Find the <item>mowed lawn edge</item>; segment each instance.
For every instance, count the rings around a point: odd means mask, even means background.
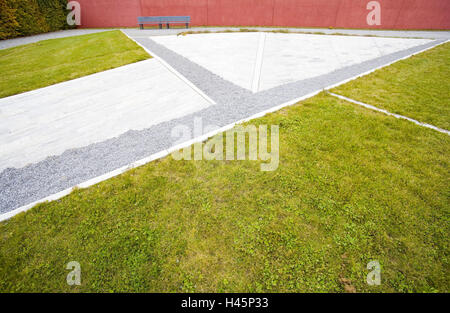
[[[342,292],[350,290],[361,292],[448,292],[449,213],[448,194],[449,136],[357,106],[324,94],[320,95],[248,123],[255,125],[280,125],[280,166],[275,172],[261,172],[260,161],[176,161],[170,156],[138,168],[87,189],[77,190],[60,200],[43,204],[0,224],[0,291],[69,291],[216,292]],[[65,265],[71,261],[79,261],[82,271],[82,286],[67,286]],[[367,263],[378,260],[382,268],[382,283],[379,287],[366,285]]]
[[[392,113],[400,114],[450,131],[450,43],[448,42],[399,62],[392,65],[378,70],[366,76],[332,89],[332,92],[387,110]]]
[[[89,75],[151,58],[144,50],[120,31],[119,30],[64,38],[46,40],[21,46],[0,50],[0,67],[2,75],[0,77],[0,98],[6,97]]]

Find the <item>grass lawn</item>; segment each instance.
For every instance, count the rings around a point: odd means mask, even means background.
[[[450,43],[446,43],[433,49],[399,62],[391,66],[378,70],[373,73],[332,90],[334,92],[387,110],[393,113],[401,114],[450,131]]]
[[[40,42],[7,49],[0,51],[0,98],[32,90],[114,68],[150,58],[148,54],[139,46],[119,31],[106,32],[58,39],[45,40]]]

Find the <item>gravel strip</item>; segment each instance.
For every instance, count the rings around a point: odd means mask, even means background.
[[[202,117],[203,126],[214,125],[218,128],[281,104],[306,95],[373,69],[446,41],[438,40],[416,47],[338,70],[328,74],[313,78],[288,84],[254,94],[225,80],[205,69],[148,38],[135,38],[138,42],[158,55],[218,103],[217,104],[195,113],[139,131],[129,131],[116,138],[111,139],[81,148],[68,150],[61,155],[50,157],[41,162],[18,169],[9,168],[0,173],[0,213],[5,213],[19,207],[38,200],[151,155],[174,145],[176,139],[171,138],[171,130],[176,126],[182,124],[194,129],[194,118]]]

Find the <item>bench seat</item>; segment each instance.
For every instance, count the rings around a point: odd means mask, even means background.
[[[141,16],[143,17],[138,17],[138,24],[140,25],[140,29],[144,29],[144,24],[159,24],[159,28],[161,29],[163,24],[167,24],[167,28],[170,28],[169,24],[185,24],[187,29],[188,27],[189,29],[190,17],[191,16],[145,16],[147,17]]]

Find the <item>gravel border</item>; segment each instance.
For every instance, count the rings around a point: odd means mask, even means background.
[[[0,173],[0,213],[5,213],[109,172],[160,151],[169,148],[175,144],[170,134],[174,127],[181,124],[193,128],[195,118],[201,117],[204,125],[214,125],[219,128],[281,104],[303,96],[403,58],[442,43],[447,40],[437,40],[432,42],[355,65],[349,66],[325,75],[288,84],[254,94],[247,90],[229,82],[148,38],[133,38],[138,42],[162,58],[215,101],[218,103],[198,112],[139,131],[129,131],[115,138],[81,148],[68,150],[61,155],[49,157],[43,161],[19,169],[9,168]]]

